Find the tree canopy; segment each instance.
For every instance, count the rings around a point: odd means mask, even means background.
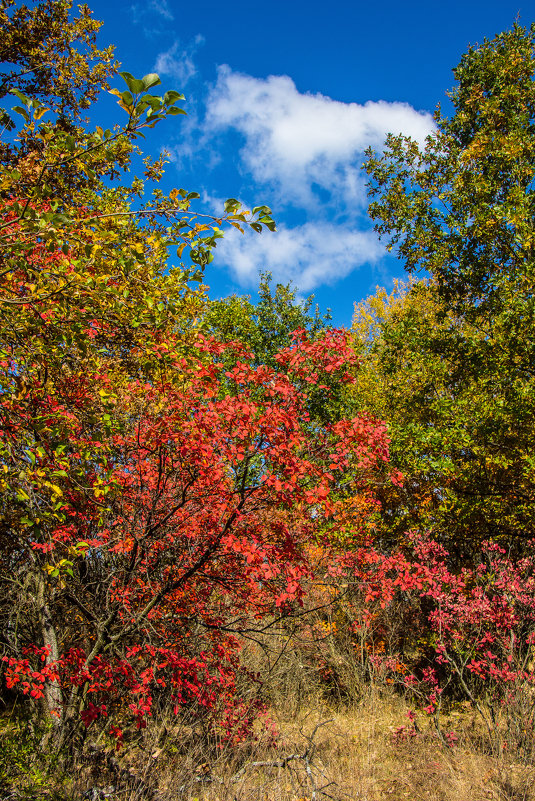
[[[511,30],[468,50],[454,71],[457,84],[449,96],[455,110],[450,118],[435,114],[437,129],[421,151],[415,142],[404,136],[389,136],[384,154],[376,156],[370,152],[366,168],[370,177],[371,216],[376,222],[378,231],[396,248],[407,270],[425,269],[433,276],[443,297],[464,313],[503,312],[518,291],[524,304],[528,302],[533,284],[533,202],[535,163],[533,132],[535,121],[535,26],[526,29],[516,23]]]
[[[467,51],[454,73],[457,83],[450,95],[454,111],[450,119],[436,114],[437,132],[429,137],[423,151],[407,137],[389,137],[384,155],[370,154],[366,167],[370,177],[371,213],[379,233],[395,248],[407,271],[426,270],[432,281],[414,286],[378,309],[377,338],[371,347],[375,368],[379,371],[383,411],[395,430],[393,450],[408,472],[408,495],[412,495],[411,480],[421,489],[425,484],[432,511],[425,517],[447,538],[457,539],[461,549],[471,538],[476,545],[487,537],[530,538],[533,534],[533,441],[534,350],[533,241],[535,86],[535,29],[515,25],[512,30]],[[358,312],[359,328],[366,315],[364,307]]]
[[[218,341],[224,319],[201,322],[207,303],[200,283],[224,226],[274,230],[270,208],[258,205],[250,213],[231,197],[218,217],[198,214],[193,208],[199,194],[176,188],[166,195],[157,187],[164,161],[146,162],[144,180],[121,178],[133,162],[141,133],[182,114],[183,95],[171,88],[158,96],[159,75],[114,74],[110,51],[94,50],[95,24],[85,8],[72,20],[69,4],[42,1],[29,8],[6,5],[9,57],[17,67],[4,75],[6,97],[17,105],[5,112],[16,121],[0,154],[0,419],[1,541],[0,642],[6,686],[32,699],[48,724],[55,748],[76,747],[91,725],[121,741],[125,726],[142,727],[161,711],[190,709],[223,738],[232,739],[249,730],[256,703],[237,693],[239,635],[298,608],[311,572],[306,545],[322,535],[322,525],[341,516],[358,530],[365,523],[364,511],[345,509],[346,498],[373,496],[373,475],[387,460],[388,442],[383,424],[370,417],[310,416],[310,398],[320,390],[325,399],[353,381],[355,361],[346,333],[327,330],[303,308],[293,307],[290,289],[279,288],[274,299],[267,288],[252,328],[258,335],[247,345],[232,307],[233,342]],[[123,83],[112,89],[125,122],[109,130],[87,128],[79,114],[112,77]],[[344,486],[351,466],[351,487]]]

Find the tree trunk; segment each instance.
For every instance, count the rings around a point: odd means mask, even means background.
[[[47,650],[45,665],[56,663],[59,658],[59,651],[56,633],[46,596],[46,582],[42,573],[38,572],[36,576],[37,590],[36,596],[37,610],[41,631],[43,644]],[[61,729],[63,717],[63,701],[60,683],[56,680],[45,682],[44,691],[44,703],[45,713],[51,725],[52,739],[57,740]]]

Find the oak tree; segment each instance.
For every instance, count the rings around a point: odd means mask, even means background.
[[[414,287],[386,311],[379,326],[376,353],[385,385],[384,404],[395,431],[393,448],[415,483],[416,498],[424,485],[430,506],[429,519],[445,537],[458,538],[461,549],[472,539],[475,547],[488,536],[503,536],[519,541],[533,536],[533,461],[534,331],[533,184],[535,165],[533,130],[535,122],[535,29],[518,26],[468,50],[454,72],[457,82],[450,96],[454,111],[449,118],[436,113],[436,129],[422,148],[405,136],[390,136],[382,156],[370,153],[366,168],[370,177],[371,213],[378,231],[397,251],[408,272],[426,270],[432,283]]]

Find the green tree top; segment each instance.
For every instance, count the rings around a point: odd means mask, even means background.
[[[237,340],[248,346],[253,351],[257,363],[276,366],[272,356],[282,348],[290,345],[292,333],[298,329],[304,329],[313,337],[324,331],[331,321],[330,311],[321,315],[318,305],[314,306],[314,295],[310,296],[301,302],[297,302],[297,290],[290,284],[277,283],[273,290],[271,272],[261,273],[258,292],[260,300],[255,305],[248,296],[234,295],[220,300],[212,301],[207,309],[204,321],[205,326],[217,336],[227,341]]]
[[[99,49],[96,45],[96,36],[102,23],[93,19],[89,8],[86,4],[78,6],[78,16],[72,16],[72,3],[67,0],[34,0],[27,4],[16,4],[14,0],[0,0],[0,25],[2,36],[0,42],[0,99],[14,88],[31,97],[43,101],[66,121],[79,120],[81,113],[93,103],[100,91],[108,87],[108,79],[116,68],[113,58],[113,47]]]
[[[389,136],[384,154],[379,156],[370,151],[366,168],[370,177],[371,217],[376,223],[376,230],[394,246],[409,271],[423,269],[432,274],[442,295],[463,311],[490,308],[504,309],[512,291],[530,294],[534,279],[534,254],[535,98],[535,24],[528,29],[516,24],[512,29],[469,49],[454,72],[458,84],[450,94],[454,110],[451,119],[436,113],[437,132],[429,137],[423,151],[407,136]]]

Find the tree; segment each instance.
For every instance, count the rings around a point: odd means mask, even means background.
[[[358,408],[366,408],[387,421],[392,442],[390,459],[404,475],[404,488],[389,489],[390,497],[384,500],[383,522],[390,538],[400,541],[407,530],[432,528],[435,537],[465,559],[477,552],[482,541],[490,538],[529,539],[534,531],[534,492],[531,453],[533,404],[527,382],[510,385],[511,372],[499,349],[491,350],[484,366],[474,358],[485,332],[449,310],[432,282],[412,282],[389,295],[383,290],[357,307],[354,323],[356,349],[362,360],[354,392]],[[496,338],[489,338],[490,345],[496,345]]]
[[[297,290],[290,285],[276,284],[274,292],[271,285],[271,274],[262,274],[259,285],[259,301],[254,305],[248,296],[233,296],[208,303],[203,318],[203,328],[224,341],[238,341],[250,348],[257,364],[275,367],[278,350],[291,345],[293,332],[300,330],[306,331],[309,338],[319,341],[329,329],[330,313],[322,315],[317,304],[312,314],[314,297],[310,296],[302,302],[296,301]],[[308,398],[307,409],[313,419],[325,422],[352,415],[352,411],[347,402],[347,394],[345,386],[337,380],[337,375],[325,376],[323,384],[313,388],[309,385],[306,389]]]
[[[292,333],[299,329],[304,329],[313,337],[318,336],[328,328],[331,318],[329,313],[322,315],[317,305],[311,314],[314,296],[310,296],[302,302],[296,302],[297,290],[289,284],[276,283],[274,293],[271,285],[272,277],[270,273],[263,273],[260,277],[258,293],[259,301],[255,304],[246,296],[234,296],[210,302],[203,317],[204,326],[216,336],[224,341],[237,340],[250,347],[259,363],[275,367],[274,356],[280,348],[290,346]]]
[[[10,533],[16,532],[16,549],[7,554],[8,581],[21,600],[15,609],[6,610],[5,636],[12,655],[6,656],[8,684],[45,701],[64,738],[71,735],[80,713],[86,726],[99,716],[109,717],[116,731],[129,720],[113,714],[126,701],[139,726],[150,713],[153,697],[166,697],[178,709],[195,701],[222,714],[218,704],[226,699],[232,713],[233,656],[238,644],[230,634],[251,628],[251,620],[265,617],[301,598],[301,580],[309,574],[304,546],[323,518],[337,515],[330,491],[351,457],[363,477],[387,456],[383,428],[365,420],[343,421],[310,438],[302,396],[288,376],[268,368],[250,366],[246,352],[230,377],[241,390],[231,396],[217,388],[225,367],[217,360],[225,347],[202,339],[198,347],[216,359],[203,367],[198,358],[176,360],[170,365],[181,381],[129,382],[123,402],[129,426],[103,443],[88,440],[77,419],[70,419],[70,429],[60,437],[54,424],[65,417],[45,407],[46,424],[60,442],[52,454],[44,442],[36,448],[35,460],[27,467],[17,505],[25,515],[11,521]],[[321,351],[302,340],[279,354],[279,364],[307,379],[312,365],[328,372],[349,357],[339,334],[322,341]],[[92,471],[83,461],[82,447],[93,464]]]
[[[5,67],[0,73],[0,99],[15,89],[34,99],[44,101],[59,115],[63,125],[71,124],[79,120],[82,112],[94,102],[99,92],[108,87],[107,80],[116,69],[113,59],[113,47],[102,51],[96,47],[96,35],[102,24],[92,19],[90,9],[85,5],[79,6],[79,17],[71,18],[71,3],[54,0],[34,0],[32,6],[18,5],[12,0],[3,0],[0,4],[0,23],[2,30],[2,41],[0,45],[0,62]],[[4,112],[4,122],[14,125],[8,112]]]
[[[430,487],[435,482],[430,522],[437,523],[442,536],[460,535],[464,542],[472,537],[476,546],[484,537],[501,535],[518,540],[533,536],[533,417],[534,375],[533,232],[532,219],[535,155],[532,131],[535,120],[535,29],[514,28],[468,51],[454,72],[458,84],[450,95],[455,110],[450,120],[436,113],[437,128],[422,151],[407,137],[389,137],[384,155],[369,154],[367,169],[370,176],[371,215],[380,234],[389,238],[410,273],[422,268],[432,275],[431,285],[413,288],[385,317],[377,347],[381,369],[393,394],[390,410],[396,431],[394,447],[412,477]],[[448,512],[435,518],[437,505]]]
[[[492,311],[502,313],[516,290],[527,305],[533,282],[533,235],[532,217],[535,163],[533,128],[535,121],[535,26],[528,30],[515,23],[513,29],[468,50],[454,72],[457,84],[449,96],[455,112],[449,120],[436,113],[437,132],[429,137],[423,151],[408,137],[390,135],[384,155],[376,156],[370,151],[366,169],[370,175],[371,215],[377,222],[377,230],[395,245],[408,270],[425,269],[434,277],[441,295],[463,312],[486,314]]]
[[[233,690],[238,665],[236,639],[264,615],[289,614],[301,597],[309,569],[303,544],[326,520],[333,525],[341,510],[340,479],[353,466],[352,491],[372,494],[373,471],[387,459],[388,445],[383,425],[368,417],[311,422],[307,413],[308,389],[352,382],[355,364],[346,333],[325,331],[317,340],[300,331],[272,356],[272,367],[261,363],[241,344],[222,344],[200,332],[195,323],[204,305],[203,290],[191,288],[202,276],[224,224],[273,229],[274,223],[265,205],[245,212],[233,198],[226,202],[225,214],[215,219],[193,213],[194,194],[178,188],[165,197],[156,187],[149,201],[141,200],[142,182],[117,183],[122,170],[131,163],[139,133],[179,113],[180,93],[151,94],[160,81],[154,73],[138,79],[125,72],[126,91],[112,90],[127,116],[125,126],[88,131],[72,118],[68,126],[39,96],[14,89],[23,126],[11,137],[0,166],[0,305],[0,401],[2,505],[0,509],[0,644],[7,687],[32,699],[50,726],[55,746],[77,745],[86,727],[97,725],[119,738],[132,720],[142,728],[154,710],[191,708],[233,738],[250,724],[251,710]],[[57,55],[76,46],[53,26],[41,38]],[[147,163],[146,178],[158,179],[163,164]],[[168,265],[170,248],[192,264]],[[69,80],[59,59],[60,76],[51,73],[52,86]]]

